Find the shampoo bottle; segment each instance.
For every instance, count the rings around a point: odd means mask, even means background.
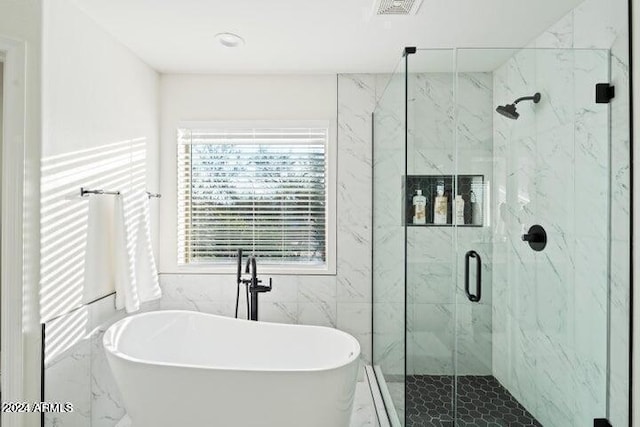
[[[465,203],[461,195],[456,195],[455,200],[455,212],[456,224],[459,225],[463,225],[465,224],[464,217],[464,207]]]
[[[413,220],[413,224],[426,224],[426,197],[422,195],[422,190],[416,190],[416,194],[413,198],[413,209],[414,213]]]
[[[474,225],[482,225],[483,222],[481,204],[477,200],[475,193],[472,190],[470,194],[471,214],[471,223]]]
[[[435,197],[434,208],[434,224],[442,225],[447,224],[447,220],[448,208],[447,210],[448,200],[446,196],[444,196],[444,184],[439,184],[437,187],[437,196]]]

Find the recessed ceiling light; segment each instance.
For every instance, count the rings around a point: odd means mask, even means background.
[[[224,32],[226,33],[219,33],[215,36],[218,41],[224,46],[229,48],[242,46],[245,43],[243,38],[236,34],[232,33]]]

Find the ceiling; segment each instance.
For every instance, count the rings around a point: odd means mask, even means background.
[[[326,73],[349,72],[391,72],[399,59],[404,46],[417,46],[421,48],[464,47],[515,47],[524,46],[583,0],[424,0],[416,16],[373,16],[373,0],[83,0],[75,0],[80,8],[153,68],[163,73]],[[222,32],[233,32],[243,37],[247,44],[238,48],[225,48],[216,41],[215,35]]]

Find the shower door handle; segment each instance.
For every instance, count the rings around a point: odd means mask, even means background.
[[[465,255],[465,291],[468,298],[471,302],[479,302],[481,298],[481,292],[482,282],[481,275],[482,263],[480,255],[476,251],[470,250]],[[475,294],[470,293],[469,272],[469,266],[471,257],[472,258],[476,259],[476,287]]]

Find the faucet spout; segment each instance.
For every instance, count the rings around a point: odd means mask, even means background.
[[[252,256],[251,256],[249,257],[248,257],[245,269],[245,273],[247,274],[250,273],[250,269],[251,261]]]
[[[257,285],[258,282],[257,277],[257,262],[255,257],[253,255],[250,259],[251,263],[251,269],[252,283],[255,285],[253,286]]]

